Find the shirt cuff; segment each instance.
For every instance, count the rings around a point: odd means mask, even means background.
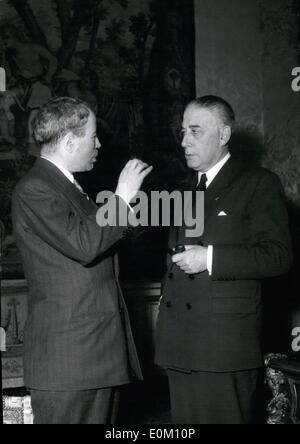
[[[207,269],[209,273],[210,277],[212,274],[213,257],[213,246],[209,245],[208,247],[207,260]]]
[[[115,195],[120,197],[126,204],[129,208],[132,214],[133,212],[134,214],[134,210],[128,201],[121,195],[116,193]]]

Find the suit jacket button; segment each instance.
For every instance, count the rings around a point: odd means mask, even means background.
[[[189,275],[189,279],[192,281],[195,280],[195,276],[193,275]]]
[[[167,301],[166,303],[166,307],[169,308],[173,307],[172,306],[172,305],[171,301]]]
[[[187,303],[186,306],[187,309],[190,310],[192,309],[192,305],[189,303]]]
[[[169,275],[168,276],[171,281],[174,277],[174,274],[173,273],[169,273]]]

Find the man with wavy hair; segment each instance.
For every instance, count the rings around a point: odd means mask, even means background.
[[[29,290],[28,303],[28,316],[25,328],[24,347],[24,366],[25,384],[30,389],[35,424],[91,424],[114,423],[120,386],[129,383],[134,376],[140,379],[142,375],[133,340],[127,311],[118,282],[117,264],[115,255],[118,243],[126,233],[128,227],[114,226],[101,227],[96,223],[97,207],[85,194],[74,178],[73,173],[92,170],[101,146],[96,133],[96,117],[87,104],[72,98],[60,98],[51,102],[40,110],[33,123],[35,139],[41,146],[41,156],[32,169],[17,185],[13,197],[13,221],[17,244],[20,249]],[[139,160],[130,160],[121,173],[116,193],[112,198],[112,208],[129,213],[130,209],[128,204],[136,194],[151,168]]]

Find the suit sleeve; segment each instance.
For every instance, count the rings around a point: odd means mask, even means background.
[[[292,263],[292,252],[289,228],[288,217],[283,189],[279,179],[275,174],[267,174],[263,175],[258,183],[252,197],[249,208],[250,222],[250,242],[245,244],[231,245],[213,245],[213,256],[212,279],[216,281],[228,280],[257,279],[267,278],[281,275],[289,271]]]
[[[104,253],[117,242],[126,234],[126,227],[122,226],[111,226],[99,227],[96,221],[97,208],[92,206],[89,213],[76,208],[65,198],[47,189],[31,190],[15,190],[13,197],[13,213],[14,229],[17,237],[19,230],[29,230],[31,234],[37,237],[62,254],[84,265],[87,265],[94,261],[98,256]],[[121,198],[112,195],[109,204],[112,214],[117,213],[120,211],[128,213],[129,209]]]

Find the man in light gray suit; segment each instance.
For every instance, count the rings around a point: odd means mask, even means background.
[[[33,124],[35,138],[41,145],[41,156],[31,170],[18,184],[13,195],[13,222],[17,243],[21,253],[29,291],[28,317],[25,329],[24,348],[24,363],[25,385],[30,388],[35,424],[89,424],[114,423],[119,387],[130,382],[133,376],[141,380],[142,375],[130,327],[127,311],[118,282],[116,257],[117,243],[126,235],[127,227],[109,226],[100,228],[96,221],[98,207],[84,194],[72,173],[91,170],[101,146],[96,133],[96,117],[84,102],[68,98],[60,98],[51,102],[40,110]],[[128,212],[132,210],[129,204],[152,168],[136,159],[128,162],[121,173],[116,193],[112,197],[112,209]]]

